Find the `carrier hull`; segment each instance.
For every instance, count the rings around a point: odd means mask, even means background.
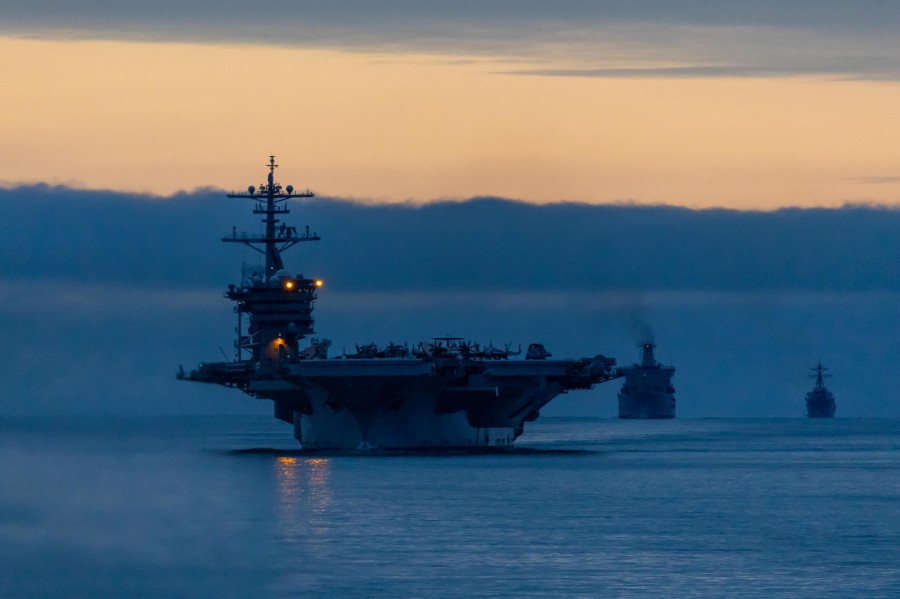
[[[432,359],[321,359],[274,363],[261,367],[247,363],[207,363],[189,374],[188,379],[237,387],[254,396],[274,401],[276,417],[294,425],[294,435],[305,450],[511,447],[524,429],[524,422],[536,420],[542,407],[559,395],[575,389],[585,389],[618,376],[613,359],[596,356],[590,359],[553,361]]]
[[[345,449],[368,449],[487,448],[512,447],[523,429],[514,427],[472,427],[466,413],[442,414],[434,412],[434,398],[420,397],[396,409],[384,406],[369,414],[354,412],[346,408],[336,410],[327,404],[314,405],[312,413],[293,412],[294,436],[300,443],[303,449],[312,450]]]

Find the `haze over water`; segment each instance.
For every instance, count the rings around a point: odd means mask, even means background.
[[[637,421],[552,419],[530,424],[516,451],[486,454],[333,455],[298,452],[287,425],[264,417],[197,417],[1,420],[0,474],[5,486],[0,502],[0,595],[7,597],[134,596],[531,597],[895,597],[900,590],[900,522],[895,515],[900,493],[900,420],[794,419]]]

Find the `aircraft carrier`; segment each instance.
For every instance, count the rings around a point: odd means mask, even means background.
[[[532,343],[525,354],[479,344],[454,337],[435,338],[412,345],[357,345],[355,353],[329,357],[330,340],[315,337],[312,311],[323,281],[286,270],[281,253],[298,243],[319,241],[317,234],[282,223],[289,204],[315,195],[309,191],[297,192],[289,185],[283,188],[275,179],[275,156],[269,156],[267,182],[227,197],[247,199],[254,203],[253,214],[263,215],[264,234],[239,233],[236,228],[221,241],[243,244],[265,255],[265,266],[229,286],[223,295],[233,302],[237,320],[234,360],[203,363],[186,373],[180,366],[178,377],[186,380],[219,384],[274,403],[274,416],[292,425],[294,435],[304,449],[511,448],[527,422],[536,420],[543,406],[562,393],[585,389],[620,376],[613,359],[598,355],[576,359],[554,359],[541,343]]]
[[[675,390],[670,383],[675,371],[674,367],[664,367],[654,359],[654,343],[648,342],[639,346],[642,350],[642,361],[631,366],[618,369],[626,378],[618,396],[619,418],[648,418],[655,419],[674,418],[676,405]]]
[[[819,361],[818,365],[812,369],[816,374],[809,377],[815,378],[816,382],[813,390],[806,394],[806,399],[807,415],[811,418],[830,418],[834,416],[836,408],[835,400],[833,394],[824,386],[824,378],[832,376],[824,373],[829,369],[822,366],[821,361]]]

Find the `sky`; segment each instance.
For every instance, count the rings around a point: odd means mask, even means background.
[[[272,153],[296,174],[293,184],[326,195],[369,202],[430,201],[492,195],[531,202],[629,203],[770,210],[786,206],[840,206],[846,203],[900,204],[900,6],[887,1],[678,2],[647,1],[475,2],[303,2],[275,0],[254,3],[101,1],[88,3],[6,0],[0,25],[0,180],[5,185],[44,183],[165,195],[210,186],[229,188],[246,184],[240,174]]]

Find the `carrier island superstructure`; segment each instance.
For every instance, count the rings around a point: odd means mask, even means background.
[[[455,337],[434,338],[414,345],[358,346],[353,354],[328,357],[329,340],[314,337],[313,305],[322,281],[286,271],[281,253],[294,245],[320,239],[306,227],[300,231],[279,220],[289,212],[288,203],[315,195],[309,191],[297,192],[289,185],[283,188],[275,179],[275,156],[269,156],[267,182],[227,196],[254,201],[253,213],[261,215],[266,231],[260,234],[238,233],[236,228],[221,241],[243,244],[265,255],[265,266],[227,289],[224,296],[235,303],[237,318],[236,356],[229,362],[205,362],[187,373],[179,369],[179,378],[222,385],[274,403],[274,416],[293,425],[294,435],[305,449],[368,449],[510,447],[525,428],[523,423],[536,420],[543,406],[562,393],[591,387],[619,376],[614,359],[598,355],[577,359],[554,359],[541,343],[532,343],[522,359],[506,348],[487,347]]]
[[[625,380],[618,396],[619,418],[649,418],[653,419],[674,418],[676,405],[675,390],[670,383],[675,371],[674,367],[662,365],[655,360],[654,351],[655,346],[651,341],[640,345],[642,352],[641,362],[630,367],[619,368]]]

